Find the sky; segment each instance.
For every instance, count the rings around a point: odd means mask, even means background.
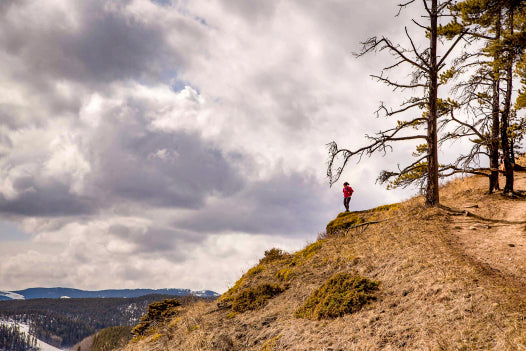
[[[391,154],[350,162],[340,181],[330,188],[326,175],[328,151],[326,144],[334,140],[342,147],[355,148],[365,144],[365,136],[386,127],[390,122],[373,114],[381,100],[396,106],[401,96],[371,79],[390,57],[372,54],[358,59],[352,53],[360,50],[360,42],[374,35],[402,36],[407,12],[396,18],[397,1],[319,0],[92,0],[4,0],[0,2],[0,258],[0,290],[61,286],[85,289],[134,288],[186,288],[225,291],[272,246],[293,252],[316,240],[328,222],[343,210],[341,186],[347,180],[355,190],[350,210],[359,210],[406,199],[418,193],[417,189],[389,190],[374,182],[379,172],[409,158],[412,146],[401,145]]]

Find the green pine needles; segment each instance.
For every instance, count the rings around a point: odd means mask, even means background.
[[[301,308],[297,310],[295,314],[297,317],[315,320],[328,319],[335,318],[358,311],[366,304],[371,301],[376,300],[376,293],[379,283],[353,273],[345,272],[336,274],[332,277],[315,291],[307,300]]]

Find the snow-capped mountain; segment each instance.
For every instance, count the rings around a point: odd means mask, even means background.
[[[118,297],[122,298],[129,297],[137,297],[152,294],[158,294],[178,296],[184,296],[191,295],[201,297],[210,297],[212,298],[220,296],[216,292],[208,290],[193,291],[189,289],[116,289],[108,290],[90,291],[68,288],[56,287],[58,288],[31,288],[23,290],[11,291],[0,291],[0,300],[30,299],[43,298],[101,298]]]
[[[16,292],[8,292],[0,291],[0,300],[16,300],[25,299],[25,297],[23,295],[15,293]]]

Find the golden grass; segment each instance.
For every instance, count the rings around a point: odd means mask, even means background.
[[[328,236],[295,253],[274,252],[265,256],[256,267],[249,271],[216,303],[199,303],[189,307],[172,319],[160,324],[154,332],[164,335],[152,344],[147,338],[126,346],[126,351],[167,350],[403,350],[526,350],[526,280],[526,241],[522,226],[482,226],[473,219],[452,215],[441,209],[424,207],[422,198],[418,197],[400,204],[358,213],[366,221],[388,219],[382,222]],[[375,294],[376,300],[349,314],[325,321],[309,320],[295,317],[295,312],[332,277],[353,273],[381,283]],[[526,207],[518,199],[510,200],[498,194],[487,195],[487,179],[479,177],[452,180],[442,188],[441,201],[449,207],[462,208],[466,207],[480,215],[495,218],[526,217]],[[289,285],[288,289],[268,299],[262,308],[234,314],[231,308],[234,297],[242,291],[266,284],[282,284],[286,281]],[[526,187],[526,179],[516,181],[517,187]]]

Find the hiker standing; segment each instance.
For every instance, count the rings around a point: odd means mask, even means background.
[[[343,189],[344,199],[344,205],[346,209],[346,212],[349,212],[349,204],[354,190],[350,187],[348,182],[346,182],[342,185],[344,185]]]

